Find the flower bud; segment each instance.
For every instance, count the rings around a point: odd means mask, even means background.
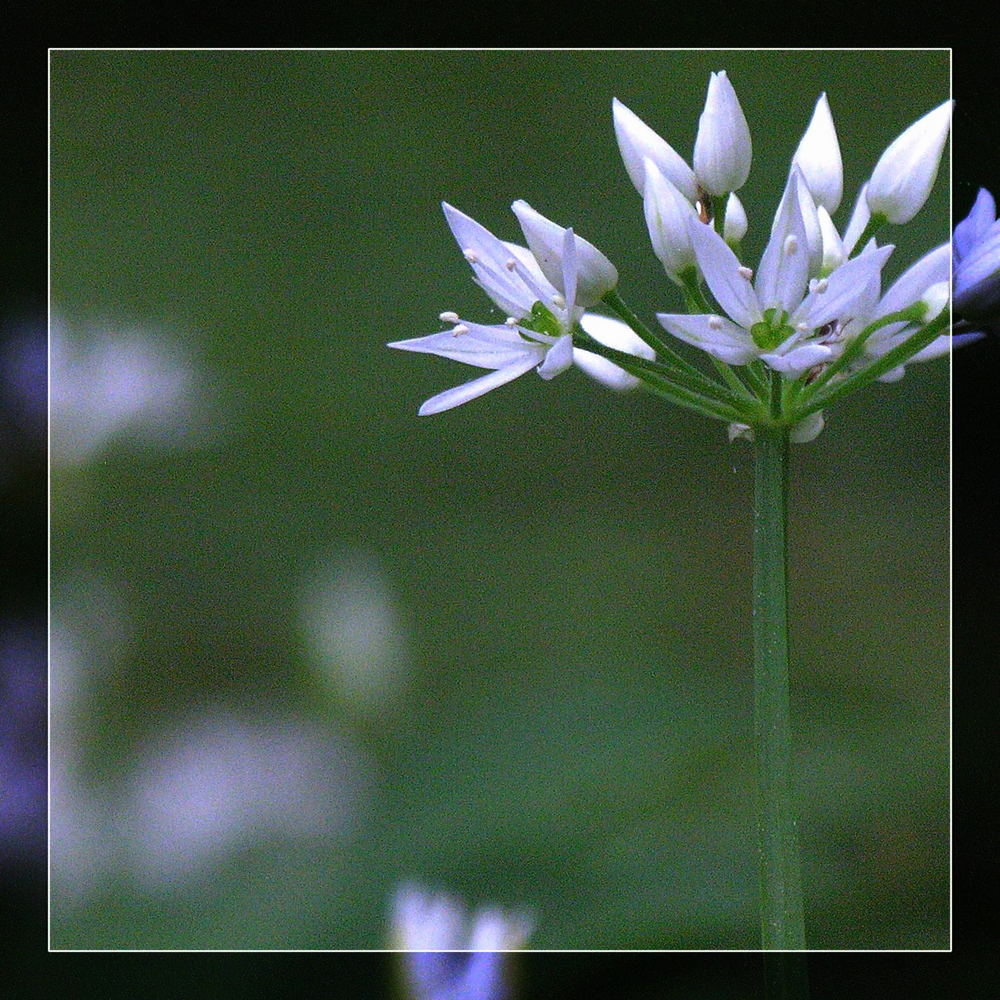
[[[693,156],[694,173],[698,184],[711,195],[721,195],[740,189],[746,181],[750,170],[752,155],[751,139],[747,123],[734,90],[725,71],[711,74],[704,110],[700,118]]]
[[[694,173],[681,156],[664,140],[615,97],[613,101],[613,117],[616,136],[626,170],[640,195],[644,194],[645,180],[644,158],[650,158],[663,175],[692,203],[696,200],[697,194]]]
[[[825,92],[818,99],[812,118],[791,161],[801,169],[807,187],[818,207],[824,208],[832,215],[840,204],[843,188],[843,170],[841,154],[832,116]]]
[[[726,243],[733,246],[742,240],[748,229],[748,222],[745,210],[740,200],[735,193],[730,193],[727,201],[724,221],[723,236]]]
[[[644,214],[654,252],[663,265],[668,276],[680,284],[679,273],[687,269],[696,268],[696,261],[687,227],[687,219],[696,217],[695,209],[660,171],[650,159],[645,158]]]
[[[941,281],[929,287],[922,296],[921,303],[923,310],[921,321],[926,324],[937,318],[946,307],[950,298],[950,281]]]
[[[572,277],[564,274],[564,246],[567,230],[541,215],[521,199],[510,206],[517,217],[529,247],[543,273],[549,282],[565,295]],[[598,302],[604,294],[614,288],[618,282],[617,270],[604,254],[586,240],[574,234],[572,246],[575,251],[575,264],[576,304],[585,308]]]
[[[912,219],[926,202],[934,183],[949,130],[953,102],[949,100],[927,114],[908,128],[885,150],[874,169],[868,184],[867,203],[872,214],[878,214],[895,224],[904,224]]]
[[[843,243],[826,208],[821,205],[817,209],[817,214],[822,240],[822,259],[820,275],[828,275],[847,260],[847,256]]]

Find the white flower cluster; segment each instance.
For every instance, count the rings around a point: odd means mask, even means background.
[[[921,209],[933,187],[950,126],[952,101],[944,102],[905,130],[884,152],[861,190],[843,232],[832,222],[844,192],[842,157],[829,102],[823,93],[795,153],[766,248],[755,270],[740,260],[740,243],[748,229],[747,213],[737,194],[749,176],[752,160],[751,132],[727,73],[712,73],[690,165],[659,135],[617,99],[613,103],[614,128],[626,170],[641,196],[651,243],[669,278],[684,291],[688,312],[658,314],[659,323],[670,335],[711,355],[728,385],[709,381],[619,306],[617,269],[594,245],[540,215],[522,200],[512,204],[528,247],[502,241],[446,203],[444,213],[477,282],[508,316],[505,324],[485,326],[442,313],[451,330],[389,345],[401,349],[435,354],[491,370],[489,374],[428,399],[418,412],[435,413],[466,402],[534,368],[547,380],[575,363],[617,389],[659,382],[663,394],[680,389],[694,409],[708,397],[718,405],[709,414],[726,420],[727,407],[739,409],[742,397],[765,402],[770,371],[801,388],[826,371],[836,382],[882,358],[942,312],[949,300],[950,247],[943,243],[914,264],[883,295],[880,274],[894,247],[877,245],[873,235],[885,224],[905,224]],[[943,334],[903,360],[925,360],[948,352],[953,339]],[[792,438],[802,440],[819,433],[823,416],[807,408],[810,419]],[[603,300],[628,323],[586,312]],[[728,366],[752,366],[745,379],[754,395]],[[884,381],[898,378],[904,369],[899,365],[878,373]],[[602,358],[580,346],[612,348]]]

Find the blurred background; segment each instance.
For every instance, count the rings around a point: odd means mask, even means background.
[[[728,69],[752,128],[755,166],[742,196],[751,220],[748,257],[760,254],[793,152],[821,91],[828,91],[845,157],[844,224],[858,187],[890,139],[949,94],[947,53],[315,52],[54,52],[51,62],[52,944],[55,948],[377,948],[387,945],[389,906],[400,885],[415,882],[534,914],[533,948],[753,948],[757,942],[750,730],[750,451],[715,425],[640,394],[618,396],[573,372],[548,385],[530,375],[450,414],[416,419],[421,400],[474,374],[452,363],[389,352],[384,342],[438,331],[440,310],[491,317],[439,213],[443,197],[506,238],[518,237],[509,202],[518,196],[595,242],[618,264],[624,295],[643,317],[680,305],[654,256],[610,126],[615,95],[689,156],[710,70]],[[794,713],[810,945],[823,949],[948,947],[948,362],[854,397],[830,413],[824,435],[795,452],[792,505]],[[894,232],[890,278],[950,233],[947,174],[915,222]],[[41,363],[30,331],[7,339],[14,374]]]

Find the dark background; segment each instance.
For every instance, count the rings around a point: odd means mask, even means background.
[[[996,698],[994,607],[996,532],[991,526],[995,500],[991,476],[995,463],[996,342],[992,341],[956,355],[954,366],[954,659],[956,815],[961,821],[964,807],[994,785],[985,743]],[[529,956],[524,959],[525,996],[582,996],[755,995],[760,980],[757,958],[670,956],[654,963],[611,956],[569,959]],[[5,509],[3,606],[8,620],[41,622],[44,603],[44,518],[37,512],[44,501],[44,461],[35,439],[7,434],[7,470],[2,482]],[[10,198],[10,264],[4,276],[4,316],[30,320],[44,310],[45,258],[36,221],[44,215],[44,179],[38,172],[44,143],[9,142],[7,191]],[[997,190],[996,131],[996,71],[985,60],[956,59],[954,90],[958,103],[953,131],[955,221],[965,214],[980,184]],[[239,969],[256,968],[263,974],[249,987],[245,978],[232,995],[267,995],[269,976],[284,977],[287,962],[279,956],[252,958],[183,959],[191,972],[164,975],[164,990],[213,981],[222,996]],[[37,947],[45,900],[30,886],[41,870],[37,857],[5,866],[6,903],[27,947]],[[964,928],[960,899],[990,868],[984,842],[956,827],[956,957],[969,954],[977,927]],[[384,996],[384,962],[365,957],[325,960],[331,995]],[[878,984],[881,996],[941,995],[956,962],[943,956],[918,956],[920,972],[899,971]],[[846,990],[862,995],[869,980],[860,959],[814,960],[813,995],[843,995]],[[31,78],[18,78],[26,125],[35,124],[44,110],[44,81],[38,80],[32,105]],[[134,961],[124,956],[100,961],[117,969],[106,982],[110,990],[129,982]],[[64,956],[48,960],[66,970],[82,959]],[[371,982],[370,970],[377,962],[383,969],[382,981]],[[8,119],[8,128],[18,129],[17,120]],[[162,969],[179,964],[162,960]]]

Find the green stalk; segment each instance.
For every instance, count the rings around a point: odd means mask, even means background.
[[[755,429],[754,451],[755,459],[753,607],[754,667],[754,724],[757,749],[758,785],[758,838],[760,869],[761,930],[763,950],[805,948],[803,905],[791,766],[787,604],[787,513],[789,437],[787,425],[758,425]],[[776,372],[772,380],[772,418],[780,418],[781,378]]]

